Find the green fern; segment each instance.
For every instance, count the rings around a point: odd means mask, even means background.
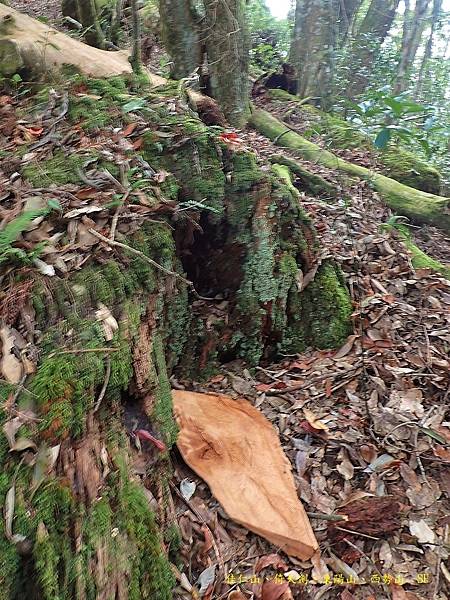
[[[0,231],[0,264],[1,264],[15,258],[21,261],[28,261],[30,258],[24,250],[18,248],[14,248],[12,245],[28,227],[32,221],[38,217],[47,215],[53,208],[49,206],[47,208],[25,211],[6,225],[2,231]],[[33,256],[35,256],[36,252],[33,252]]]

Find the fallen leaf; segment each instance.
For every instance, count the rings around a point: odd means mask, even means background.
[[[185,500],[189,501],[195,492],[196,488],[196,484],[187,478],[186,478],[181,481],[180,486],[180,490]]]
[[[419,542],[424,544],[429,543],[435,543],[435,534],[433,531],[425,521],[422,519],[419,521],[410,520],[409,525],[409,529],[411,534],[417,538]]]
[[[199,591],[200,595],[204,594],[208,590],[209,586],[213,584],[215,580],[215,571],[216,567],[214,564],[213,566],[206,568],[200,575],[198,580],[198,584],[200,588]]]
[[[5,526],[5,534],[8,539],[12,539],[12,525],[14,513],[15,501],[15,485],[13,484],[6,494],[4,510]]]
[[[314,429],[319,430],[328,431],[329,429],[327,425],[326,425],[315,416],[313,412],[306,408],[302,408],[305,417],[308,422]]]
[[[227,600],[248,600],[247,596],[243,596],[245,595],[241,592],[242,591],[236,590],[230,592],[227,598]]]
[[[115,331],[119,330],[119,326],[116,319],[113,316],[108,308],[100,302],[98,304],[98,309],[95,313],[96,319],[101,322],[104,332],[106,341],[110,341],[113,339]]]
[[[15,346],[14,338],[14,334],[8,326],[5,325],[0,328],[0,337],[2,344],[2,355],[0,365],[0,369],[4,377],[9,383],[18,384],[22,377],[23,368],[20,360],[11,352]]]
[[[276,553],[272,553],[259,558],[255,566],[255,573],[258,573],[269,566],[273,566],[275,569],[279,569],[283,571],[287,570],[287,566],[284,560]]]
[[[36,444],[31,440],[27,438],[20,438],[10,447],[10,452],[20,452],[29,449],[36,450],[37,448]]]
[[[265,580],[262,586],[262,600],[291,600],[293,597],[288,582],[269,581]]]

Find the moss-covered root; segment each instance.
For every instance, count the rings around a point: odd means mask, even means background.
[[[286,167],[298,177],[306,191],[314,196],[318,196],[326,200],[335,199],[338,195],[338,191],[335,186],[334,186],[319,175],[313,173],[297,162],[281,154],[277,154],[270,157],[270,161],[275,164]]]
[[[442,178],[439,172],[435,167],[406,149],[397,145],[390,145],[380,152],[376,149],[371,138],[359,130],[351,123],[335,115],[323,111],[309,104],[305,101],[282,90],[270,90],[269,94],[276,101],[295,103],[297,113],[301,118],[303,136],[308,139],[318,135],[326,141],[327,147],[338,149],[363,149],[373,155],[379,165],[383,174],[399,182],[419,190],[439,195],[442,183]],[[287,116],[291,110],[287,110]]]
[[[450,213],[445,212],[450,204],[449,199],[424,192],[411,188],[385,176],[376,173],[364,167],[352,164],[321,148],[293,131],[289,130],[283,123],[264,110],[255,109],[252,114],[249,123],[252,127],[279,145],[293,150],[306,159],[347,174],[368,181],[380,194],[389,207],[397,213],[406,216],[412,221],[418,223],[428,223],[450,233]]]
[[[272,166],[272,170],[275,175],[281,180],[282,180],[289,190],[290,190],[294,197],[299,197],[299,192],[295,186],[293,185],[291,173],[289,167],[283,164],[279,164],[275,162]]]
[[[439,261],[429,256],[413,243],[410,232],[407,226],[398,224],[395,228],[411,255],[411,261],[414,268],[419,269],[421,268],[428,269],[441,274],[445,277],[450,280],[450,265],[445,265]]]

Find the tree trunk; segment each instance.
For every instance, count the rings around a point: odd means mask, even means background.
[[[352,62],[346,92],[346,96],[351,99],[354,99],[362,93],[366,89],[369,79],[372,66],[376,59],[380,49],[391,27],[394,20],[399,2],[399,0],[372,0],[365,16],[360,26],[352,43],[350,54]]]
[[[350,32],[356,15],[362,3],[362,0],[338,0],[338,12],[339,16],[338,20],[339,28],[339,46],[342,47],[345,43]]]
[[[205,0],[206,19],[203,34],[203,38],[207,52],[209,79],[212,97],[216,99],[230,124],[236,127],[244,127],[247,122],[249,114],[249,55],[250,41],[246,21],[244,0]]]
[[[63,15],[74,18],[80,22],[86,30],[84,34],[84,40],[90,45],[104,50],[106,41],[99,21],[99,7],[96,0],[63,0],[62,5],[62,9]]]
[[[450,215],[448,211],[450,200],[445,198],[411,188],[385,176],[376,173],[364,167],[347,162],[328,151],[321,148],[288,128],[280,121],[265,111],[258,109],[253,111],[249,123],[254,128],[280,146],[289,148],[299,153],[303,158],[368,181],[380,194],[388,206],[397,213],[406,216],[414,222],[431,224],[449,233],[450,229]]]
[[[408,86],[410,72],[427,22],[427,15],[429,6],[431,0],[416,0],[414,11],[410,10],[409,0],[405,1],[405,9],[401,51],[401,55],[398,67],[396,81],[394,87],[394,93],[398,94],[406,90]]]
[[[181,0],[174,2],[171,0],[160,0],[161,35],[165,48],[171,57],[170,74],[175,79],[179,79],[187,77],[200,67],[203,61],[203,56],[200,31],[200,16],[195,13],[190,0]]]
[[[137,0],[131,0],[132,24],[132,47],[131,62],[133,69],[134,73],[140,73],[142,65],[141,52],[141,31],[140,14],[138,8]]]
[[[334,0],[297,0],[296,6],[294,27],[290,51],[290,62],[296,67],[298,75],[298,96],[303,97],[311,96],[320,100],[321,106],[327,109],[331,103],[333,90],[332,85],[334,70],[334,51],[336,43],[336,34],[335,27],[336,17]]]
[[[421,98],[423,85],[427,72],[427,67],[432,55],[433,45],[435,33],[439,23],[442,9],[442,0],[433,0],[431,27],[430,33],[426,45],[419,72],[415,93],[415,97],[419,99]]]

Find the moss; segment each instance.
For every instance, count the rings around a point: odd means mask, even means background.
[[[187,287],[179,284],[173,295],[168,299],[165,320],[167,356],[168,364],[169,368],[173,368],[179,361],[188,338],[190,328],[191,316],[189,308],[189,303]]]
[[[395,228],[400,236],[406,247],[411,254],[411,261],[415,269],[430,269],[431,271],[440,273],[449,280],[450,278],[450,267],[431,257],[424,252],[413,242],[410,230],[406,225],[396,224]],[[392,226],[384,226],[388,228]]]
[[[67,155],[61,151],[55,151],[54,155],[49,159],[42,161],[32,161],[25,165],[22,170],[23,176],[35,187],[46,187],[52,184],[64,185],[70,183],[75,184],[81,181],[76,171],[82,168],[87,159],[87,155],[73,154]]]
[[[339,267],[333,262],[325,262],[318,269],[314,281],[309,284],[300,296],[302,325],[305,331],[305,340],[315,347],[320,348],[335,348],[341,345],[350,333],[351,329],[350,316],[352,312],[351,300]]]
[[[162,551],[161,544],[153,515],[149,509],[148,503],[140,487],[129,480],[126,474],[122,479],[118,499],[119,503],[116,515],[119,526],[125,530],[137,549],[136,555],[132,557],[131,562],[130,583],[128,591],[130,600],[171,600],[173,587],[175,583],[173,575],[168,562]]]
[[[176,441],[178,429],[173,417],[173,413],[171,387],[167,371],[162,340],[160,334],[155,334],[153,341],[153,359],[156,370],[157,378],[156,399],[154,407],[153,415],[160,429],[163,434],[166,445],[170,448]]]
[[[167,151],[162,153],[155,147],[151,132],[145,136],[145,145],[144,156],[151,164],[155,164],[155,154],[160,167],[172,173],[176,178],[180,187],[182,200],[200,202],[211,207],[220,214],[223,212],[223,204],[225,180],[221,162],[216,148],[217,142],[215,134],[199,121],[185,119],[177,128],[177,134],[185,137],[175,149],[167,145]],[[162,141],[157,142],[161,145]]]

